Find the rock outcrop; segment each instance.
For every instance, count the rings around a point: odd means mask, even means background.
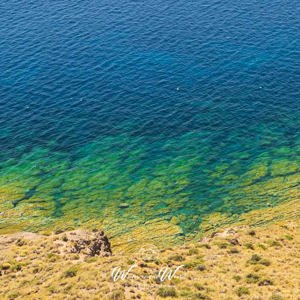
[[[97,231],[90,233],[85,236],[81,236],[75,235],[74,240],[70,239],[73,245],[71,249],[71,253],[77,253],[84,254],[90,256],[108,256],[112,255],[111,246],[109,241],[107,237],[104,233],[103,231]]]

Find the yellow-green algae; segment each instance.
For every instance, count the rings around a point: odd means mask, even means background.
[[[203,221],[212,216],[225,216],[229,223],[238,221],[246,213],[254,210],[272,207],[284,202],[299,200],[300,166],[299,147],[287,147],[271,148],[251,156],[251,149],[246,147],[220,155],[220,150],[203,143],[200,138],[194,136],[200,133],[188,133],[179,140],[175,138],[153,145],[144,140],[127,136],[107,137],[84,146],[71,155],[40,148],[35,148],[17,159],[11,159],[1,163],[0,190],[0,210],[1,214],[0,233],[24,230],[31,231],[45,231],[56,228],[79,227],[102,227],[113,239],[123,236],[125,240],[135,243],[143,235],[152,240],[159,239],[163,236],[170,241],[178,240],[198,234],[203,228]],[[119,204],[127,202],[128,207],[122,208]]]

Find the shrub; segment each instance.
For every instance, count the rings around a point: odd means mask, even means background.
[[[293,236],[289,235],[285,235],[285,238],[288,240],[293,240]]]
[[[32,272],[34,273],[32,274],[36,274],[40,272],[41,271],[43,270],[39,267],[35,267]]]
[[[188,262],[184,264],[184,268],[189,269],[195,268],[197,266],[197,262]]]
[[[52,294],[59,292],[58,291],[56,287],[52,286],[51,285],[48,289],[48,291]]]
[[[260,264],[264,265],[265,266],[270,266],[271,264],[271,262],[270,261],[266,259],[262,259],[260,262]]]
[[[246,277],[246,282],[249,283],[256,283],[258,282],[260,278],[259,275],[253,274],[248,274]]]
[[[236,248],[233,248],[229,250],[229,253],[234,254],[240,253],[238,252],[240,251]]]
[[[11,264],[4,262],[3,264],[2,262],[1,268],[2,270],[6,270],[10,269],[11,265]]]
[[[251,264],[256,264],[260,262],[261,261],[261,257],[259,255],[255,254],[253,255],[252,256],[248,262]]]
[[[204,286],[198,283],[195,283],[194,285],[197,290],[201,291],[205,290],[205,287],[202,287]]]
[[[256,254],[252,255],[252,256],[250,260],[248,260],[248,263],[253,264],[259,264],[267,266],[268,266],[272,263],[270,261],[266,259],[262,259],[259,255]]]
[[[206,243],[199,246],[200,247],[208,249],[211,249],[211,246],[208,244]]]
[[[199,253],[199,250],[195,248],[193,248],[189,250],[188,253],[190,255],[195,255]]]
[[[66,271],[64,272],[63,277],[67,278],[74,277],[77,275],[78,269],[76,267],[72,267],[70,268]]]
[[[240,297],[244,295],[249,295],[250,293],[248,288],[243,286],[240,287],[236,290],[236,294]]]
[[[264,244],[260,244],[258,245],[261,249],[266,250],[267,248]]]
[[[55,230],[54,233],[56,234],[60,234],[64,232],[66,230],[62,228],[59,228]]]
[[[8,297],[9,300],[15,299],[19,297],[21,295],[17,292],[12,292],[14,293],[11,293]]]
[[[270,242],[270,246],[275,247],[282,247],[281,243],[275,240],[274,240]]]
[[[127,262],[128,265],[132,265],[136,262],[134,260],[128,259]]]
[[[175,255],[173,256],[172,256],[168,259],[175,261],[179,261],[180,262],[185,260],[185,258],[181,255]]]
[[[174,287],[162,287],[158,289],[157,294],[158,295],[161,297],[175,297],[177,296],[176,291]]]
[[[22,267],[20,263],[15,263],[17,264],[13,264],[11,267],[11,270],[14,271],[19,271],[23,268]]]
[[[47,254],[47,258],[48,258],[50,262],[56,262],[59,257],[57,254],[53,253],[49,253]]]
[[[227,248],[229,244],[225,242],[221,243],[219,243],[217,244],[220,249],[226,249]]]
[[[238,282],[243,278],[239,275],[234,275],[233,278],[233,279]]]
[[[198,294],[194,294],[192,297],[192,300],[198,300],[196,299],[205,300],[210,300],[212,299],[208,296],[200,293],[196,293]]]
[[[257,233],[253,230],[251,230],[247,233],[251,236],[255,236],[256,234]]]
[[[251,243],[246,243],[245,246],[248,250],[249,249],[254,250],[254,245]]]
[[[114,291],[110,294],[109,299],[114,300],[120,300],[125,299],[125,296],[123,291],[121,290],[118,290]]]
[[[201,265],[203,264],[199,265],[195,268],[200,271],[205,271],[206,269],[205,265]]]

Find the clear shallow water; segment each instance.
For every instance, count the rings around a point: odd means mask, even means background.
[[[299,185],[300,72],[299,39],[300,14],[298,1],[242,1],[146,1],[11,1],[0,6],[0,98],[1,217],[0,226],[3,230],[18,229],[38,229],[63,224],[81,225],[99,219],[106,229],[118,234],[156,219],[175,222],[186,234],[197,231],[204,217],[215,212],[238,216],[250,210],[271,206],[296,198]],[[125,201],[129,206],[125,209],[118,206]]]

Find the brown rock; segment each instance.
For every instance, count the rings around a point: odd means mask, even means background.
[[[88,235],[84,238],[82,238],[78,239],[73,242],[73,246],[71,249],[71,253],[78,253],[84,254],[90,256],[108,256],[112,255],[111,246],[109,241],[107,237],[104,233],[103,231],[99,231],[99,232]]]

